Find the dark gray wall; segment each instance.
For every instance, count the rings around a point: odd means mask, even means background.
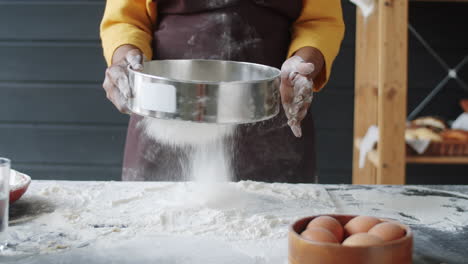
[[[63,1],[4,1],[0,0],[0,156],[11,157],[14,167],[28,173],[37,179],[104,180],[119,180],[127,121],[127,117],[118,113],[106,99],[101,84],[105,67],[98,37],[98,27],[105,2],[101,0]],[[347,1],[343,1],[347,30],[341,53],[335,64],[333,76],[327,88],[316,96],[313,106],[317,125],[317,146],[320,180],[324,183],[350,183],[351,177],[354,64],[354,46],[355,8]],[[467,53],[468,37],[458,32],[464,32],[463,25],[467,24],[464,15],[468,9],[466,4],[419,4],[412,4],[411,21],[452,64]],[[410,108],[445,74],[415,41],[411,38],[410,77],[411,90],[409,102]],[[408,180],[412,183],[468,183],[468,166],[410,166]],[[453,117],[460,112],[455,102],[462,96],[468,96],[452,83],[430,107],[429,112]],[[460,74],[467,78],[468,72],[466,67]]]
[[[86,180],[119,179],[120,170],[127,118],[119,114],[106,99],[101,84],[105,67],[99,42],[98,27],[104,5],[104,1],[0,1],[0,89],[2,93],[0,97],[0,155],[10,157],[15,168],[27,172],[34,178]]]
[[[410,22],[444,60],[452,67],[459,63],[468,53],[468,37],[466,33],[468,5],[467,3],[419,3],[411,3],[409,17]],[[412,111],[416,105],[448,74],[424,48],[414,36],[410,35],[409,50],[409,82],[408,111]],[[409,183],[417,183],[436,184],[440,183],[453,184],[468,184],[468,165],[409,165],[407,171]],[[432,102],[427,107],[421,114],[426,115],[438,115],[453,121],[462,112],[458,102],[462,98],[468,98],[468,90],[464,90],[452,79]],[[468,81],[468,65],[464,66],[458,74],[464,81]]]

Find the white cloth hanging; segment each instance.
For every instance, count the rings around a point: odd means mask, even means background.
[[[363,168],[365,165],[367,154],[372,150],[373,150],[379,138],[379,131],[377,126],[373,125],[368,128],[368,130],[360,143],[359,151],[360,149],[359,158],[359,168]]]
[[[364,17],[366,18],[374,11],[375,5],[375,0],[349,0],[353,3],[360,9]]]
[[[379,139],[379,130],[377,126],[371,125],[365,135],[362,139],[360,143],[359,150],[359,168],[364,168],[365,164],[368,153],[373,150],[377,143]],[[419,154],[423,154],[429,146],[431,142],[430,140],[412,139],[405,139],[406,144],[407,144],[414,150]]]

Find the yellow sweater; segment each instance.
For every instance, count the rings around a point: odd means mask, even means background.
[[[288,56],[292,56],[298,49],[308,46],[317,48],[321,51],[325,59],[325,66],[323,71],[319,75],[315,81],[315,90],[320,90],[328,80],[333,62],[338,53],[339,49],[344,33],[344,25],[342,15],[341,0],[303,0],[303,9],[300,16],[293,25],[292,31],[293,33]],[[149,59],[153,57],[152,43],[153,27],[156,23],[157,15],[155,2],[151,0],[107,0],[106,8],[101,25],[101,36],[104,53],[107,63],[110,64],[114,52],[120,45],[129,44],[136,46],[143,52],[145,57]]]

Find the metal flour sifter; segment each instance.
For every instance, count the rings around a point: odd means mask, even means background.
[[[209,123],[230,124],[253,123],[271,118],[279,113],[279,96],[280,71],[275,68],[258,64],[231,61],[209,60],[160,60],[156,61],[145,62],[141,72],[129,69],[130,84],[132,89],[132,96],[129,101],[129,107],[135,114],[157,118]]]

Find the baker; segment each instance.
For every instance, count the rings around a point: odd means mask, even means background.
[[[236,153],[232,161],[237,179],[274,182],[308,183],[317,181],[315,174],[315,137],[313,119],[309,109],[314,92],[323,88],[329,78],[333,62],[338,53],[344,32],[341,0],[139,0],[108,0],[101,25],[101,36],[104,53],[108,65],[103,86],[110,101],[123,113],[130,113],[126,103],[130,94],[127,66],[141,71],[143,59],[214,59],[252,62],[281,68],[281,82],[280,91],[283,108],[277,116],[269,120],[252,124],[239,125],[237,129]],[[127,134],[122,180],[175,180],[167,176],[181,169],[184,157],[183,150],[167,146],[147,136],[139,124],[143,117],[131,115]]]

